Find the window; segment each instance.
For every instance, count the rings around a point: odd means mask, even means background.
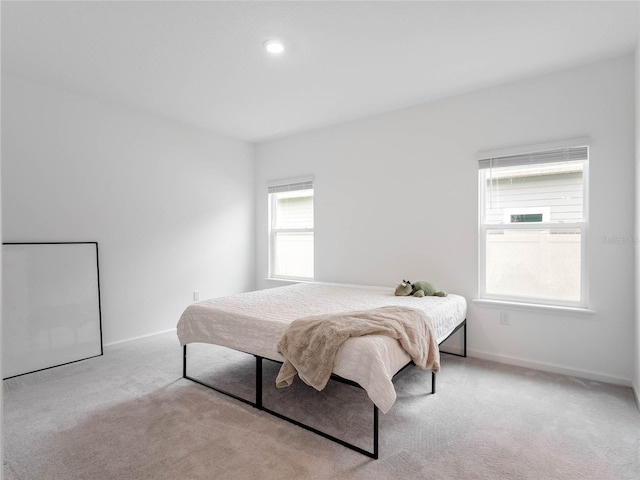
[[[314,199],[313,180],[309,178],[284,181],[272,182],[268,185],[269,207],[269,278],[296,279],[313,279],[314,275]]]
[[[481,159],[479,165],[480,216],[479,295],[481,299],[573,307],[587,307],[587,292],[585,238],[587,219],[587,190],[588,146],[577,146],[530,153]]]

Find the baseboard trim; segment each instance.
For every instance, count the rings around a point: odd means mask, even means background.
[[[138,340],[148,338],[154,336],[168,333],[172,332],[176,332],[176,328],[172,328],[170,329],[161,331],[148,334],[135,337],[117,341],[108,343],[102,346],[107,349],[117,346],[121,344],[127,343]]]
[[[504,355],[498,355],[471,349],[468,349],[468,355],[476,358],[537,370],[565,375],[612,384],[633,388],[632,380],[619,377],[578,369],[568,368],[553,364],[533,361],[523,359]],[[638,396],[634,389],[637,402]]]

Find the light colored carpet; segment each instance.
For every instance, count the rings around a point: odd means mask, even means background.
[[[640,478],[640,416],[630,389],[479,360],[443,355],[437,393],[430,396],[430,374],[414,368],[395,382],[399,398],[389,413],[380,417],[380,460],[372,460],[279,419],[181,378],[181,352],[174,334],[164,334],[107,349],[104,356],[4,381],[5,479],[10,480],[195,479],[534,479],[619,480]],[[278,365],[265,363],[265,404],[296,416],[369,449],[372,408],[362,390],[332,382],[327,390],[318,394],[296,380],[295,388],[276,391],[272,386]],[[191,373],[222,383],[247,398],[252,396],[254,357],[208,346],[194,349]],[[205,371],[204,365],[215,359],[217,367]]]

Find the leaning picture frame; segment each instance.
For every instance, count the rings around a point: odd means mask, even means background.
[[[2,258],[2,379],[9,378],[90,358],[103,354],[98,252],[98,242],[43,242],[39,243],[3,243]]]

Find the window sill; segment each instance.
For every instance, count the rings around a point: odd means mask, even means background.
[[[596,314],[595,310],[581,307],[569,307],[553,305],[538,304],[498,300],[476,299],[471,300],[476,304],[480,306],[496,308],[509,308],[542,312],[546,312],[564,314],[591,315]]]
[[[297,283],[315,283],[315,281],[311,279],[303,279],[287,278],[267,277],[263,280],[270,281],[284,283],[294,284]]]

